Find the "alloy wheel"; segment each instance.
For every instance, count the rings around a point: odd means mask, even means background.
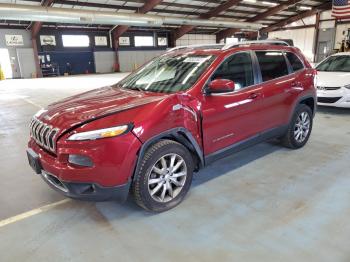
[[[176,197],[181,191],[185,183],[187,175],[187,167],[184,159],[180,155],[173,153],[162,156],[162,157],[157,160],[151,169],[148,175],[148,191],[150,195],[155,201],[164,203],[170,201]]]
[[[310,131],[310,125],[311,123],[309,114],[306,112],[301,112],[298,117],[295,124],[294,132],[294,136],[295,140],[299,143],[303,143],[307,137]]]

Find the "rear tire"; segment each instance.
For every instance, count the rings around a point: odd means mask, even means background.
[[[291,121],[289,125],[288,130],[281,140],[282,144],[287,147],[293,149],[297,149],[303,147],[307,142],[311,133],[313,124],[313,115],[311,110],[308,106],[304,104],[299,104],[294,113]]]
[[[141,207],[149,211],[158,212],[162,212],[170,209],[178,205],[184,198],[191,186],[194,165],[192,156],[185,146],[179,143],[171,140],[161,140],[150,147],[146,152],[141,162],[140,167],[134,178],[131,191],[136,203]]]

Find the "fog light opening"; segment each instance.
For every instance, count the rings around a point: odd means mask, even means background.
[[[68,162],[72,164],[84,167],[92,167],[93,165],[93,163],[90,157],[82,155],[72,154],[68,156]]]

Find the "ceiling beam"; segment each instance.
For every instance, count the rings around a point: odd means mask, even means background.
[[[234,6],[235,6],[241,2],[241,0],[229,0],[219,5],[206,13],[200,15],[200,18],[203,19],[208,19],[216,16]]]
[[[162,2],[162,0],[148,0],[150,1],[146,1],[144,5],[141,7],[137,9],[136,13],[143,14],[145,14],[150,11],[156,6]],[[119,37],[129,29],[129,26],[125,25],[120,25],[116,27],[113,32],[114,39],[118,42]]]
[[[316,14],[323,11],[330,10],[332,7],[332,2],[329,1],[320,5],[319,5],[312,9],[301,13],[279,22],[267,27],[263,28],[261,31],[261,33],[265,33],[279,29],[287,25],[304,18],[315,15]]]
[[[288,8],[289,6],[294,5],[302,1],[303,0],[289,0],[273,7],[264,12],[260,13],[257,15],[251,18],[246,19],[247,22],[258,22],[256,21],[262,20],[268,17],[276,14]],[[220,40],[224,39],[231,36],[235,33],[240,31],[240,29],[228,29],[220,31],[217,35],[217,42],[220,42]]]
[[[151,10],[154,12],[158,12],[162,14],[171,13],[171,14],[192,15],[198,15],[198,10],[209,11],[214,8],[204,5],[200,5],[185,3],[177,3],[163,2],[159,5],[166,7],[174,7],[192,9],[197,11],[183,11],[171,9],[163,8],[155,8]],[[76,6],[83,6],[101,8],[105,8],[126,10],[130,10],[137,11],[138,7],[111,3],[84,2],[73,0],[56,0],[55,3]],[[226,11],[235,15],[221,14],[217,15],[217,17],[239,19],[245,18],[245,14],[255,15],[258,12],[254,11],[248,11],[237,9],[233,10],[229,9]],[[236,6],[238,7],[255,8],[264,11],[272,6],[251,3],[241,2]],[[129,0],[128,3],[145,3],[145,0]],[[279,14],[274,15],[283,18],[287,18],[291,15]],[[213,3],[218,4],[218,1],[206,1],[202,3]],[[308,4],[303,3],[303,6],[314,7],[314,5]],[[265,19],[266,20],[275,21],[280,19],[273,18]],[[321,0],[314,0],[314,2],[324,2]],[[41,2],[41,0],[30,0],[36,2]],[[283,1],[276,1],[276,3],[283,3]],[[234,14],[241,14],[244,16],[238,16]]]
[[[211,10],[206,13],[200,15],[199,18],[202,19],[208,19],[217,16],[221,13],[227,10],[233,6],[237,5],[242,0],[229,0],[221,4],[215,8]],[[175,41],[181,37],[182,36],[191,31],[195,28],[195,26],[185,25],[174,31],[173,36],[173,40]]]
[[[73,6],[89,7],[102,8],[113,9],[113,11],[120,9],[121,10],[129,10],[137,12],[138,8],[134,6],[121,5],[90,2],[79,2],[71,0],[56,0],[55,3]],[[177,10],[173,9],[169,9],[153,8],[152,11],[158,13],[162,15],[170,14],[198,16],[198,12]],[[199,6],[195,5],[163,2],[159,5],[173,7],[186,8],[209,11],[211,8],[207,6]],[[216,16],[222,18],[239,19],[243,19],[247,16],[247,11],[235,10],[227,10],[234,14],[220,14]],[[281,19],[272,18],[270,19],[265,19],[268,21],[273,21],[275,22]],[[289,15],[277,15],[282,18],[287,18]],[[132,2],[140,2],[137,0],[133,0]],[[253,15],[252,11],[250,14]]]

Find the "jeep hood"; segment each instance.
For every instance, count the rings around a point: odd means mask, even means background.
[[[58,128],[63,132],[71,128],[86,122],[96,119],[119,112],[130,109],[161,100],[168,94],[144,92],[110,87],[105,87],[103,88],[97,89],[73,96],[52,104],[45,109],[38,112],[36,116],[39,119],[43,122]]]

